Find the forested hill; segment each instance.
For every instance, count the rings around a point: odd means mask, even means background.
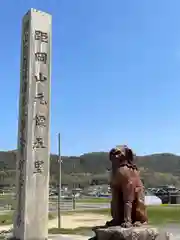
[[[92,152],[78,156],[62,157],[63,162],[62,165],[63,183],[75,182],[79,183],[86,182],[90,182],[90,180],[95,179],[105,181],[107,180],[108,176],[107,170],[111,168],[110,162],[108,159],[108,152]],[[175,155],[167,153],[160,154],[155,154],[144,156],[136,157],[136,162],[141,171],[141,175],[145,182],[148,186],[167,184],[173,184],[177,185],[180,184],[180,156]],[[1,180],[10,182],[14,179],[15,175],[16,157],[16,151],[12,151],[4,152],[0,151],[0,176]],[[58,156],[52,154],[51,157],[50,171],[51,175],[51,181],[55,183],[57,178],[58,172],[58,164],[57,162]]]

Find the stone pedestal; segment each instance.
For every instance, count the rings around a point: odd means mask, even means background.
[[[114,226],[116,227],[100,228],[102,227],[93,229],[96,235],[93,239],[96,240],[169,240],[173,239],[172,240],[174,239],[170,237],[170,234],[161,232],[156,228],[146,226],[138,227],[127,228],[123,228],[119,226]]]

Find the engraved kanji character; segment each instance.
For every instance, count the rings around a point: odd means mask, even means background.
[[[42,72],[41,74],[40,72],[38,77],[37,75],[35,76],[36,82],[43,82],[47,80],[47,77],[43,76]]]
[[[33,149],[38,148],[45,148],[43,138],[41,137],[36,137],[36,139],[33,145]]]
[[[46,122],[46,117],[42,115],[36,115],[35,119],[36,121],[36,126],[41,126],[45,127],[46,125],[45,120]]]
[[[36,53],[35,54],[35,60],[41,62],[43,62],[45,65],[47,61],[47,53],[42,52],[38,52]]]
[[[34,164],[34,166],[36,170],[34,173],[42,173],[43,171],[43,167],[44,161],[35,161]]]
[[[39,99],[40,100],[40,104],[45,105],[47,105],[47,102],[44,98],[44,93],[42,92],[40,92],[36,94],[35,99]]]
[[[40,40],[42,42],[48,43],[48,34],[39,30],[35,30],[35,40]]]
[[[38,92],[40,93],[37,93],[35,98],[40,99],[44,98],[44,93],[42,92]]]

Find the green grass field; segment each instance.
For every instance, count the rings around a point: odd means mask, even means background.
[[[171,224],[175,223],[176,224],[180,224],[180,205],[162,205],[158,206],[148,206],[147,208],[148,214],[149,224],[154,225],[160,225]],[[83,211],[83,214],[88,213],[102,214],[106,215],[110,215],[110,209],[93,209],[89,210]]]
[[[180,205],[171,205],[165,204],[167,205],[152,206],[148,206],[147,208],[149,220],[150,225],[151,224],[156,224],[175,223],[180,223]],[[79,203],[90,203],[94,204],[105,203],[110,203],[111,199],[109,198],[90,198],[86,199],[81,199],[76,201]],[[96,210],[93,210],[94,211],[101,213],[108,214],[110,214],[109,210],[105,209],[100,209]],[[92,212],[92,209],[91,211]]]
[[[148,206],[147,209],[148,213],[149,223],[155,225],[160,224],[179,223],[180,223],[180,205],[162,205],[158,206]],[[110,209],[89,209],[85,211],[83,211],[83,214],[88,213],[86,212],[92,213],[108,215],[110,215]]]

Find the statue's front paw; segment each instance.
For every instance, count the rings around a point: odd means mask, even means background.
[[[110,226],[114,226],[113,220],[109,221],[107,221],[105,225],[105,226],[110,227]]]
[[[121,224],[121,227],[126,228],[131,228],[133,226],[131,222],[125,222]]]
[[[136,221],[133,225],[135,227],[139,227],[143,224],[139,221]]]
[[[149,223],[146,221],[141,224],[143,225],[147,225]]]

